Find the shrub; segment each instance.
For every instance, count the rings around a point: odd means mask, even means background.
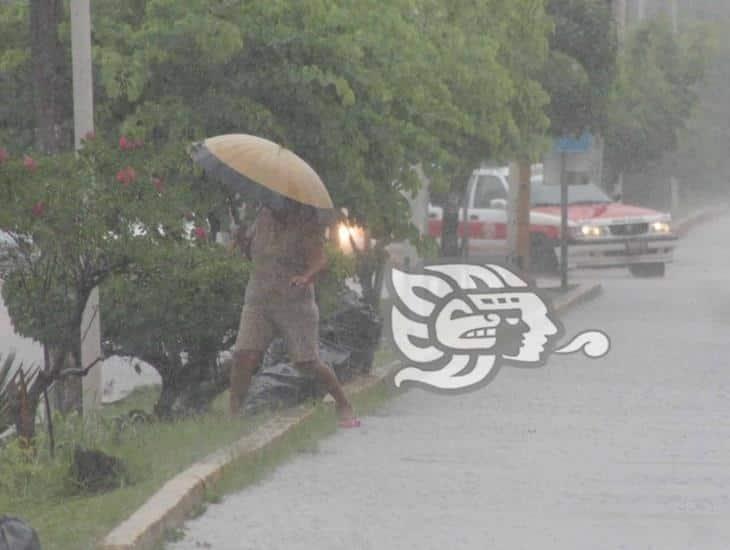
[[[130,272],[112,277],[102,288],[103,335],[109,346],[115,352],[140,358],[154,367],[161,374],[163,386],[155,411],[160,417],[169,417],[192,411],[200,412],[205,409],[213,398],[227,387],[228,375],[221,364],[220,353],[232,346],[235,340],[249,269],[248,263],[213,244],[193,246],[185,243],[176,246],[154,249]]]

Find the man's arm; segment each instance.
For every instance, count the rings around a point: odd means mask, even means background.
[[[315,235],[317,238],[309,239],[305,244],[305,248],[307,269],[301,274],[291,278],[290,283],[293,286],[305,286],[313,282],[315,278],[327,265],[327,260],[324,248],[324,240],[319,227]]]

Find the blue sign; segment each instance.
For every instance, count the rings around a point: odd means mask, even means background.
[[[554,143],[555,151],[559,153],[585,153],[591,150],[593,146],[593,135],[587,132],[577,137],[572,136],[564,137],[556,139]]]

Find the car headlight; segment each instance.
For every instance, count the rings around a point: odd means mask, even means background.
[[[579,238],[595,238],[607,236],[609,234],[609,230],[607,226],[586,224],[574,228],[574,235]]]
[[[649,228],[651,233],[658,234],[667,234],[671,232],[671,224],[668,222],[660,221],[650,223]]]

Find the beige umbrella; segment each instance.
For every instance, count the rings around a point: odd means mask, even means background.
[[[321,209],[332,209],[334,205],[324,184],[318,175],[305,161],[289,150],[275,143],[260,137],[244,134],[228,134],[209,138],[201,142],[193,144],[191,155],[194,161],[201,165],[208,174],[219,179],[242,194],[274,207],[283,202],[282,197]]]

